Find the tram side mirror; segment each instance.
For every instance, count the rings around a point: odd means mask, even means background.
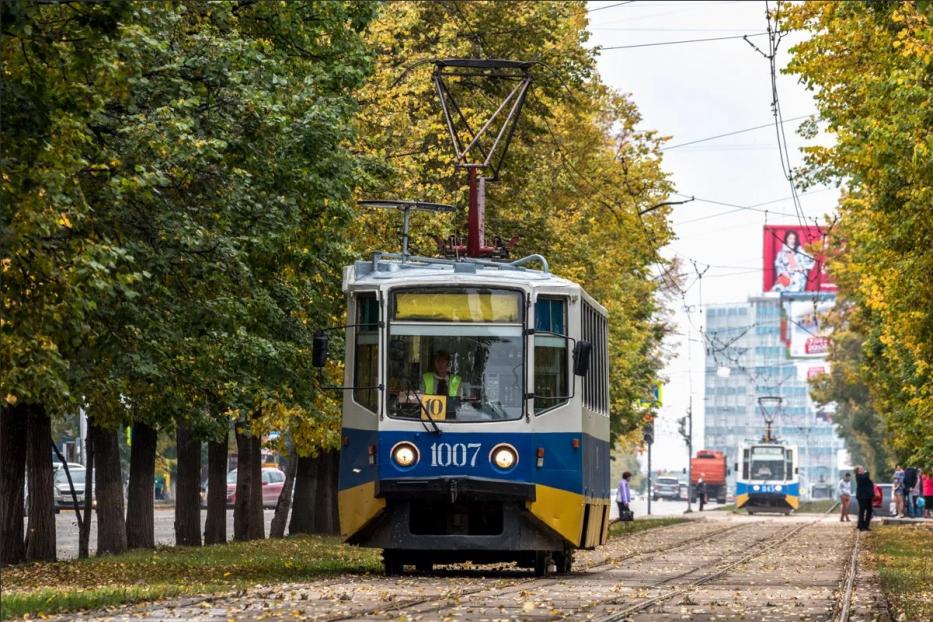
[[[312,363],[313,367],[320,369],[325,367],[327,362],[329,347],[329,338],[324,331],[318,330],[313,337],[312,350]]]
[[[573,351],[573,373],[577,376],[586,376],[589,370],[592,349],[592,345],[589,341],[580,340],[575,345]]]
[[[736,473],[739,471],[739,465],[737,461],[734,465],[734,469]]]

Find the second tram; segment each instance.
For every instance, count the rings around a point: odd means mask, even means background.
[[[751,514],[758,512],[775,512],[788,514],[799,508],[800,496],[796,447],[773,442],[760,442],[743,446],[739,452],[740,461],[736,468],[737,477],[735,497],[736,509],[744,508]]]

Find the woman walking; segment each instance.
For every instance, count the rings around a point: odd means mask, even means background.
[[[838,491],[841,508],[840,522],[850,522],[849,513],[849,509],[852,493],[852,485],[850,473],[845,473],[843,478],[838,485]]]

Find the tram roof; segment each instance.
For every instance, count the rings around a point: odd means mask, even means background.
[[[580,294],[591,304],[605,313],[605,309],[582,289],[579,284],[555,275],[549,272],[547,261],[541,255],[532,255],[512,262],[467,258],[457,260],[411,256],[404,258],[396,254],[376,253],[370,261],[358,261],[344,268],[343,291],[361,288],[382,287],[397,285],[448,284],[460,284],[479,283],[493,285],[523,285],[550,290],[566,289],[568,294]],[[532,269],[524,266],[533,262],[539,263],[543,269]]]

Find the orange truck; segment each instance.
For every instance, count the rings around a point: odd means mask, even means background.
[[[707,498],[711,500],[715,499],[720,504],[725,503],[727,492],[726,477],[728,473],[726,463],[726,456],[721,452],[703,449],[697,452],[695,457],[691,459],[691,490],[694,490],[701,474],[706,485]]]

